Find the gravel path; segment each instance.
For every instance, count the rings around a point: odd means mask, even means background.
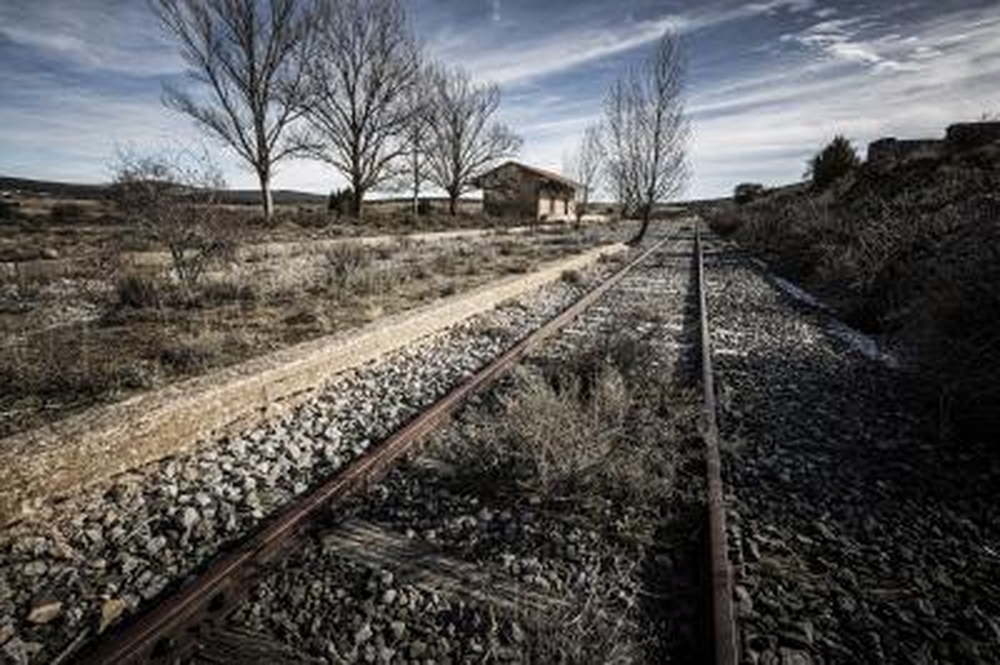
[[[996,493],[1000,483],[1000,464],[979,451],[939,443],[930,427],[927,407],[905,373],[867,359],[831,331],[829,319],[782,296],[748,261],[728,245],[708,260],[709,300],[713,329],[714,360],[720,396],[723,445],[728,448],[725,481],[730,492],[731,544],[736,553],[738,607],[744,662],[768,664],[851,663],[1000,663],[1000,523]]]
[[[321,662],[360,662],[607,661],[678,662],[694,659],[698,645],[695,612],[700,591],[692,569],[699,553],[697,535],[702,505],[700,443],[695,435],[697,393],[683,393],[690,380],[693,333],[687,296],[691,287],[690,240],[684,240],[633,271],[614,291],[529,357],[513,375],[460,411],[453,423],[434,436],[419,457],[393,471],[367,495],[339,513],[302,548],[271,571],[231,620],[235,630],[268,635]],[[670,488],[646,503],[596,496],[548,495],[526,481],[508,481],[502,467],[489,465],[497,449],[485,443],[507,435],[502,415],[512,420],[524,376],[573,363],[593,353],[640,353],[615,360],[670,390],[674,402],[660,408],[674,413],[659,420],[637,417],[629,437],[645,426],[671,464],[671,475],[656,478]],[[654,404],[637,405],[642,413],[657,411]]]
[[[576,299],[599,274],[611,271],[615,265],[604,263],[579,279],[559,282],[371,364],[337,378],[319,397],[279,420],[237,438],[203,443],[193,454],[162,461],[115,479],[114,483],[93,489],[57,507],[50,520],[20,523],[0,535],[0,657],[14,663],[45,662],[74,649],[127,614],[148,603],[214,555],[222,544],[243,536],[274,509],[347,463],[532,329]]]

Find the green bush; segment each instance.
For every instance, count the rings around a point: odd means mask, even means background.
[[[851,143],[843,135],[839,135],[810,161],[806,175],[811,178],[813,189],[818,190],[823,190],[858,167],[861,161]]]
[[[332,190],[328,198],[327,211],[339,217],[343,215],[351,214],[351,202],[353,194],[351,188],[347,187],[342,189]]]

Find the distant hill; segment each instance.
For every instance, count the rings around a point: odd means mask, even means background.
[[[95,200],[104,198],[109,188],[108,184],[79,184],[0,176],[0,191],[18,192],[22,195],[61,199]],[[271,193],[275,204],[284,205],[325,205],[327,196],[292,190],[276,190]],[[258,204],[261,196],[257,190],[224,190],[221,194],[221,198],[224,203],[237,204]]]
[[[293,190],[272,190],[272,197],[275,205],[326,205],[328,196]],[[238,204],[255,205],[260,203],[260,192],[256,190],[226,190],[221,193],[222,202],[230,204]]]
[[[0,176],[0,191],[10,191],[33,196],[72,199],[98,199],[103,197],[107,189],[107,185],[90,185],[56,182]]]

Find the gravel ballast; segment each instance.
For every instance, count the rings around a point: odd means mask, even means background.
[[[745,663],[1000,663],[1000,525],[995,498],[1000,476],[997,461],[973,448],[940,441],[923,397],[905,372],[867,358],[835,332],[839,326],[825,314],[795,302],[775,289],[761,271],[730,245],[716,245],[717,253],[706,261],[721,423],[732,540],[737,575],[735,593]]]
[[[697,392],[688,392],[694,336],[687,296],[691,287],[690,241],[668,248],[629,275],[615,290],[535,352],[511,376],[464,408],[414,459],[392,471],[374,490],[337,514],[301,548],[270,571],[231,620],[238,631],[270,635],[280,643],[297,646],[306,657],[328,662],[555,662],[560,660],[672,662],[697,650],[696,607],[700,590],[694,573],[702,499],[700,444],[696,436]],[[513,413],[524,374],[570,365],[595,350],[608,351],[642,347],[644,364],[635,368],[678,390],[664,409],[678,411],[665,420],[643,422],[656,432],[652,439],[673,459],[673,474],[660,479],[671,486],[660,499],[643,504],[543,492],[528,479],[508,483],[502,469],[487,466],[497,449],[487,443],[508,432],[498,416]],[[383,550],[387,533],[394,542],[390,557],[373,556]]]
[[[0,650],[10,662],[44,662],[76,647],[150,601],[212,557],[223,544],[243,536],[270,512],[353,459],[513,343],[576,299],[601,274],[611,272],[616,264],[602,264],[582,273],[579,283],[562,280],[358,369],[337,377],[318,397],[275,421],[237,437],[202,443],[193,453],[149,465],[75,497],[33,520],[20,523],[0,534]]]

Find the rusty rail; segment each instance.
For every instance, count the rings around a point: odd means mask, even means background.
[[[705,446],[708,499],[709,545],[711,584],[712,631],[714,649],[714,664],[719,665],[737,665],[739,652],[732,600],[732,571],[728,558],[725,516],[717,419],[717,409],[711,359],[711,343],[708,323],[707,304],[701,236],[699,219],[695,226],[695,241],[701,341],[701,360],[704,403],[703,437]]]
[[[264,564],[275,559],[299,531],[325,508],[341,502],[377,478],[414,445],[460,407],[466,397],[488,385],[518,362],[526,353],[571,321],[613,287],[631,270],[672,238],[668,237],[661,240],[453,390],[394,434],[308,494],[290,504],[232,551],[217,556],[202,573],[149,611],[94,645],[82,662],[91,663],[172,662],[190,651],[201,631],[211,629],[213,622],[222,620],[251,586],[251,581]]]

